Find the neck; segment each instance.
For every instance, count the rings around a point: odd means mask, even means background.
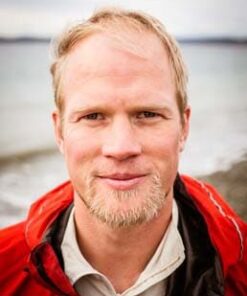
[[[122,292],[133,285],[153,255],[161,240],[165,233],[170,222],[172,209],[172,195],[167,197],[166,204],[160,212],[157,217],[146,223],[125,228],[114,229],[103,223],[91,215],[79,197],[75,197],[75,222],[79,247],[83,255],[92,266],[98,271],[108,277],[117,292]]]

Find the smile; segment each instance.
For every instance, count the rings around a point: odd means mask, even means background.
[[[128,190],[132,189],[139,184],[145,179],[146,175],[139,175],[119,174],[113,174],[115,175],[105,176],[100,176],[100,180],[105,184],[112,188],[112,189],[119,190]]]

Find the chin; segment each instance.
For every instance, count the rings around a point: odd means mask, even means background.
[[[131,226],[147,222],[156,217],[160,211],[165,205],[167,195],[165,190],[162,188],[159,176],[155,176],[140,186],[136,186],[134,189],[128,190],[119,190],[111,189],[107,186],[93,182],[87,188],[89,189],[82,195],[80,195],[91,214],[98,218],[101,221],[114,228],[125,227]]]

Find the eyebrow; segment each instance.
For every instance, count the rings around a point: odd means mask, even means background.
[[[165,105],[155,104],[146,104],[148,105],[139,106],[135,106],[132,108],[131,108],[132,110],[137,112],[138,111],[148,110],[159,111],[166,111],[170,112],[172,111],[170,107],[169,106],[164,104]]]

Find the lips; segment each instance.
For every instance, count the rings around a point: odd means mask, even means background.
[[[99,177],[102,182],[113,189],[118,190],[128,190],[132,189],[142,182],[146,176],[147,175],[141,174],[122,174],[116,173],[118,174],[113,174]]]

